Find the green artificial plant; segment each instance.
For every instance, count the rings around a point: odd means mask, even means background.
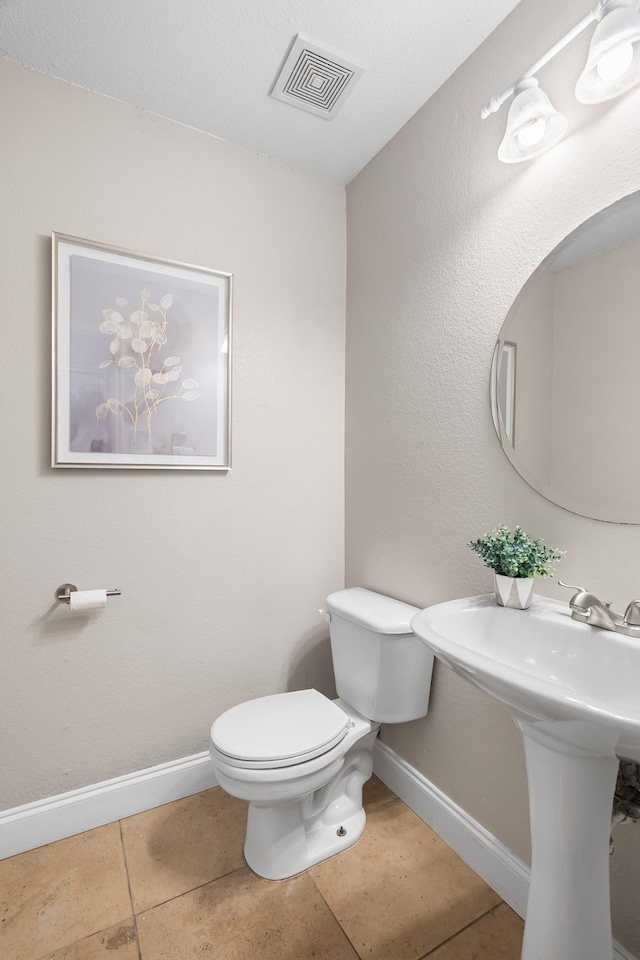
[[[468,546],[481,558],[486,566],[494,570],[496,574],[515,578],[544,578],[552,575],[556,563],[566,555],[564,551],[546,547],[541,539],[533,539],[516,524],[513,534],[506,525],[502,525],[480,539],[469,542]]]

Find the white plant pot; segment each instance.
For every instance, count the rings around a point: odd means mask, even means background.
[[[534,578],[518,578],[508,577],[495,573],[495,591],[496,601],[500,606],[522,609],[526,609],[531,605],[533,594]]]

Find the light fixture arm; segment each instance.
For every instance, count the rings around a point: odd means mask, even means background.
[[[509,88],[499,95],[491,98],[487,104],[482,110],[480,115],[483,120],[497,112],[506,101],[513,95],[520,80],[534,76],[544,66],[592,23],[598,19],[603,8],[610,0],[600,0],[597,6],[587,14],[570,30],[566,33],[533,64],[523,72]]]

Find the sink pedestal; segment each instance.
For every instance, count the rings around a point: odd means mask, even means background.
[[[640,642],[617,632],[597,629],[573,619],[567,604],[538,596],[526,612],[497,606],[492,594],[445,602],[425,609],[412,619],[412,630],[432,648],[438,657],[460,676],[506,704],[524,736],[529,784],[532,863],[522,960],[613,960],[609,881],[609,846],[612,808],[619,762],[618,757],[640,758],[640,710],[636,680],[640,674]]]
[[[594,752],[556,740],[553,734],[554,723],[536,723],[515,718],[524,736],[528,778],[532,847],[532,861],[522,960],[613,960],[609,883],[609,851],[612,805],[619,762],[615,756]]]

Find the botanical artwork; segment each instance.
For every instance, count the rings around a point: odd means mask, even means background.
[[[64,259],[59,254],[58,333],[58,462],[86,465],[223,467],[228,464],[227,409],[228,397],[229,275],[140,259],[114,252],[83,251],[79,240]]]
[[[142,289],[139,304],[131,311],[126,297],[115,297],[116,309],[107,308],[102,311],[103,319],[99,326],[100,332],[110,338],[108,346],[111,357],[97,364],[100,371],[114,364],[122,370],[130,370],[132,375],[131,393],[126,402],[117,397],[110,397],[96,407],[96,418],[100,420],[111,415],[129,418],[135,435],[145,428],[150,445],[153,437],[153,416],[158,410],[161,404],[169,400],[195,401],[201,397],[198,380],[188,378],[179,383],[183,368],[180,356],[161,357],[168,340],[169,311],[173,303],[172,293],[164,294],[158,303],[152,303],[150,290]]]

